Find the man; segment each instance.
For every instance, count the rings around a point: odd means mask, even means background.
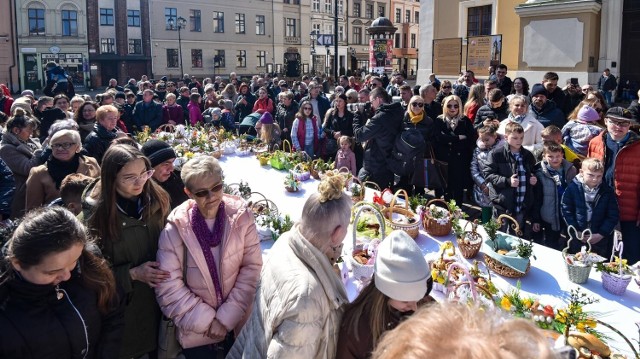
[[[53,98],[48,96],[41,96],[38,101],[37,106],[34,112],[35,117],[38,119],[40,123],[38,128],[39,130],[39,134],[38,138],[42,144],[48,136],[49,129],[54,122],[58,120],[62,120],[67,118],[66,113],[62,110],[56,107],[55,109],[53,106]]]
[[[579,84],[572,84],[571,79],[567,79],[566,87],[563,91],[565,96],[565,106],[564,113],[571,113],[580,103],[585,97],[580,88]]]
[[[530,93],[531,101],[529,112],[531,114],[545,127],[552,125],[562,128],[566,122],[566,118],[562,111],[558,109],[556,103],[547,100],[547,92],[542,84],[534,84]]]
[[[108,85],[107,90],[110,89],[114,89],[118,92],[124,92],[124,88],[123,87],[118,85],[117,81],[115,78],[111,78]]]
[[[406,84],[404,80],[404,78],[402,74],[395,74],[393,78],[393,81],[388,85],[386,89],[390,96],[400,96],[400,87]]]
[[[152,177],[154,181],[160,185],[169,195],[171,208],[174,209],[189,198],[184,191],[185,186],[180,175],[180,171],[174,169],[174,162],[177,156],[172,147],[165,142],[158,140],[149,140],[143,145],[141,149],[143,153],[150,161],[152,166],[155,171]]]
[[[413,95],[413,92],[411,86],[405,84],[400,87],[400,91],[401,103],[403,107],[404,110],[406,111],[408,105],[410,100]]]
[[[563,91],[558,87],[558,83],[559,77],[557,73],[553,72],[547,72],[543,77],[542,84],[547,93],[546,99],[555,103],[557,108],[563,111],[565,110],[565,102],[566,100]],[[565,119],[568,113],[563,112]]]
[[[400,132],[404,115],[404,112],[400,103],[391,103],[391,98],[384,88],[379,87],[371,91],[369,100],[375,113],[370,119],[364,118],[359,113],[354,116],[353,126],[355,142],[366,143],[364,153],[364,159],[363,166],[358,175],[361,181],[369,180],[376,183],[382,188],[389,188],[393,185],[394,179],[394,174],[388,167],[387,163],[389,160],[396,136]]]
[[[606,131],[592,139],[589,144],[587,157],[594,157],[603,161],[605,168],[604,181],[616,191],[620,213],[620,227],[624,241],[623,257],[631,264],[635,263],[640,260],[640,198],[638,194],[638,183],[640,183],[640,168],[637,161],[640,156],[640,138],[630,130],[630,126],[638,124],[633,120],[629,111],[620,107],[613,107],[607,111],[605,117]]]
[[[137,82],[135,79],[136,78],[130,78],[127,84],[125,85],[125,89],[128,89],[134,93],[135,93],[138,91],[138,87]]]
[[[371,78],[370,85],[370,90],[372,90],[376,88],[384,88],[382,89],[386,88],[384,87],[382,79],[379,77],[375,76]],[[368,99],[367,100],[368,102]]]
[[[435,73],[431,73],[429,76],[429,85],[431,85],[435,87],[436,91],[440,91],[441,81],[437,78]]]
[[[484,103],[487,104],[490,102],[488,98],[489,98],[489,92],[492,90],[497,88],[497,82],[498,81],[489,79],[490,80],[486,80],[484,83],[485,94]]]
[[[358,92],[358,103],[365,103],[369,101],[369,96],[370,92],[368,89],[364,88]]]
[[[508,104],[502,92],[498,87],[489,91],[486,104],[478,109],[474,122],[474,127],[476,130],[488,125],[493,125],[498,127],[500,122],[508,117]]]
[[[508,69],[505,64],[501,64],[497,66],[495,76],[493,79],[497,82],[497,88],[499,88],[505,96],[511,93],[512,85],[512,81],[507,75]]]
[[[163,124],[162,105],[154,102],[153,99],[155,94],[152,90],[148,89],[143,91],[143,100],[137,103],[135,106],[133,114],[135,126],[136,126],[138,131],[142,130],[144,126],[150,126],[151,132],[155,132],[158,127]]]
[[[156,85],[156,91],[155,91],[159,98],[160,102],[164,102],[166,97],[167,92],[166,83],[164,82],[158,82]]]
[[[179,94],[177,90],[176,85],[173,81],[170,81],[166,82],[166,94],[173,93],[177,98],[179,95]]]
[[[421,87],[419,92],[424,102],[424,111],[433,121],[439,116],[443,114],[443,110],[441,104],[435,101],[437,94],[437,88],[433,85],[426,85]]]
[[[345,92],[349,90],[350,89],[348,77],[344,75],[343,75],[339,77],[339,85],[343,87]]]
[[[133,113],[136,103],[136,95],[131,91],[125,93],[126,99],[126,103],[122,106],[123,110],[123,114],[122,114],[121,118],[125,124],[126,127],[129,132],[133,132],[134,126],[135,128],[135,123],[133,117]]]
[[[615,76],[611,73],[609,68],[605,68],[602,75],[599,79],[597,86],[598,89],[604,96],[608,106],[613,106],[613,100],[612,96],[617,86],[617,81]]]
[[[179,89],[179,95],[176,100],[176,103],[182,107],[185,123],[190,123],[188,122],[189,118],[189,112],[187,106],[189,104],[190,100],[190,91],[188,87],[184,86]]]
[[[464,105],[468,98],[471,86],[474,84],[474,74],[472,70],[468,70],[463,73],[462,79],[463,83],[454,85],[454,94],[458,96],[461,100]]]
[[[320,94],[322,86],[319,84],[311,81],[309,89],[309,95],[303,98],[300,103],[306,101],[310,101],[313,108],[313,113],[318,120],[322,122],[326,113],[330,107],[330,103],[328,99]]]

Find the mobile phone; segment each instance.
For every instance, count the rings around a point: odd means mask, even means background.
[[[571,81],[571,85],[578,86],[578,78],[571,78],[570,81]]]
[[[578,356],[577,350],[571,346],[565,345],[565,346],[558,348],[554,348],[553,351],[559,359],[576,359]]]

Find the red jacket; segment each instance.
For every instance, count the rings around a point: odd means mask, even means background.
[[[273,102],[270,98],[266,97],[263,99],[258,99],[254,104],[252,113],[253,112],[257,112],[260,110],[264,110],[260,112],[261,114],[265,112],[265,111],[273,114],[274,110],[274,106]]]
[[[640,155],[640,138],[632,132],[630,132],[630,137],[625,146],[621,149],[616,158],[614,177],[615,191],[618,201],[620,213],[620,221],[631,221],[635,222],[640,220],[640,167],[639,163]],[[603,133],[595,137],[590,141],[588,149],[588,157],[594,157],[599,159],[606,163],[606,146],[604,138],[606,131],[603,131]]]

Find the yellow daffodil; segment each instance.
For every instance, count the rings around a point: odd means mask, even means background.
[[[563,309],[559,309],[557,313],[555,318],[558,322],[562,323],[566,323],[567,318],[568,316],[565,310]]]
[[[524,299],[523,299],[522,303],[525,308],[529,309],[533,303],[532,303],[531,299],[527,298],[526,298]]]
[[[502,308],[507,311],[510,311],[512,305],[508,297],[507,298],[506,296],[502,298],[501,303],[500,303]]]

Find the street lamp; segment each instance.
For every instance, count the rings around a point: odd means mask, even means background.
[[[181,76],[184,76],[183,63],[181,43],[181,29],[182,29],[186,27],[186,19],[182,17],[178,17],[177,20],[177,24],[173,17],[168,18],[168,24],[169,28],[173,31],[177,30],[178,32],[179,48],[179,56]]]

